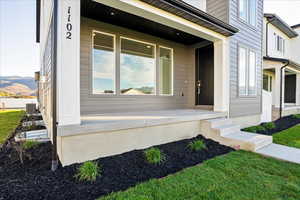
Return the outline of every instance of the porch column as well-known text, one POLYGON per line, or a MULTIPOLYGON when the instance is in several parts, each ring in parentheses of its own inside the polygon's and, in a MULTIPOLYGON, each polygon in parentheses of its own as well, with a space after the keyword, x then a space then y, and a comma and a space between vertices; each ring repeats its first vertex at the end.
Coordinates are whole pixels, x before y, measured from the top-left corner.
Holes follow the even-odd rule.
POLYGON ((58 124, 59 126, 63 125, 80 124, 80 1, 60 0, 58 2, 58 23, 57 50, 57 116, 58 124))
POLYGON ((297 72, 296 75, 296 105, 300 105, 300 72, 297 72))
POLYGON ((282 78, 282 108, 284 108, 284 101, 285 97, 284 99, 285 93, 285 69, 283 69, 282 73, 282 77, 280 77, 280 73, 281 67, 276 67, 275 70, 275 88, 274 86, 275 94, 275 107, 278 108, 280 107, 280 89, 281 83, 280 85, 281 81, 280 81, 282 78))
POLYGON ((219 40, 214 42, 214 111, 224 112, 228 112, 229 110, 229 86, 230 88, 229 81, 230 81, 229 76, 229 43, 228 39, 222 39, 224 40, 219 40))

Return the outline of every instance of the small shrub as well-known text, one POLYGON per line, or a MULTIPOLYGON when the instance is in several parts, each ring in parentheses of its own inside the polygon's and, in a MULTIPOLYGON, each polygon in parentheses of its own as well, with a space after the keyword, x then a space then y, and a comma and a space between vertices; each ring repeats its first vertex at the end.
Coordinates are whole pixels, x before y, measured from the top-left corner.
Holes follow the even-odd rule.
POLYGON ((269 130, 276 128, 276 126, 274 122, 270 122, 262 124, 263 127, 269 130))
POLYGON ((80 181, 89 181, 91 182, 96 181, 97 177, 100 176, 101 176, 101 166, 99 166, 96 162, 88 161, 84 163, 78 168, 77 174, 74 176, 80 181))
POLYGON ((254 126, 243 129, 243 131, 257 133, 257 132, 266 131, 266 128, 262 126, 258 125, 260 126, 254 126))
POLYGON ((198 139, 199 140, 195 140, 189 143, 188 146, 192 151, 199 151, 203 149, 206 149, 206 145, 205 144, 202 140, 198 139))
POLYGON ((29 141, 26 141, 21 144, 23 149, 26 150, 32 149, 36 147, 40 144, 40 142, 31 140, 27 140, 29 141))
POLYGON ((144 151, 144 154, 146 159, 148 163, 153 164, 160 164, 166 160, 166 156, 165 155, 160 149, 153 147, 151 148, 150 148, 144 151))
POLYGON ((300 119, 300 114, 295 114, 291 116, 293 117, 291 118, 300 119))

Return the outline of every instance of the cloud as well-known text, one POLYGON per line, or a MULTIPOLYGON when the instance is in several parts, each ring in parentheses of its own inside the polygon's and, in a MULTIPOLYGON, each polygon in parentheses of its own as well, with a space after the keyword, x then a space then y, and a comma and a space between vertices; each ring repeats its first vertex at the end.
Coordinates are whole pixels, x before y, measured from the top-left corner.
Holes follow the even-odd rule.
POLYGON ((127 88, 132 87, 136 88, 144 86, 149 86, 153 87, 155 84, 155 59, 138 56, 122 54, 121 57, 120 75, 121 77, 121 88, 127 88))
POLYGON ((112 52, 100 50, 94 50, 94 66, 93 72, 94 78, 110 79, 114 79, 115 77, 115 60, 112 52))

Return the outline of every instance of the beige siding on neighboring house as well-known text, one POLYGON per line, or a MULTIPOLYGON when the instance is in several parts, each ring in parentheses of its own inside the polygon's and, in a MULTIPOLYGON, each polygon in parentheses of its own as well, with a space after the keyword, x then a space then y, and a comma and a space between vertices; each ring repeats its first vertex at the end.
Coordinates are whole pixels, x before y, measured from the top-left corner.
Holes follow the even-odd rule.
POLYGON ((194 52, 191 47, 165 40, 145 34, 124 28, 96 21, 86 18, 81 18, 81 39, 80 60, 81 64, 80 77, 80 88, 81 114, 105 113, 112 112, 122 112, 146 110, 172 109, 175 108, 186 108, 194 106, 194 62, 194 52), (94 30, 111 33, 117 36, 122 36, 156 44, 175 49, 174 50, 174 96, 147 96, 129 96, 113 95, 109 96, 101 95, 92 95, 92 31, 94 30))

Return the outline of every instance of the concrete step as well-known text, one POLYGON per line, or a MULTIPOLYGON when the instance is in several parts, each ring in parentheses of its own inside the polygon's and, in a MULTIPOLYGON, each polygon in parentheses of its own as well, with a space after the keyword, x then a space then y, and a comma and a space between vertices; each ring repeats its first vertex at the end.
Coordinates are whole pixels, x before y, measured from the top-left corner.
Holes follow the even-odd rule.
POLYGON ((268 157, 272 157, 277 159, 294 163, 300 164, 300 149, 276 144, 272 144, 268 145, 255 151, 255 152, 263 155, 268 157))
POLYGON ((232 120, 225 118, 215 118, 217 119, 206 120, 209 124, 211 128, 214 128, 220 126, 232 124, 232 120))
POLYGON ((270 136, 262 135, 253 133, 238 131, 240 132, 237 132, 225 135, 224 138, 229 139, 235 141, 234 144, 239 144, 240 148, 246 150, 255 151, 266 146, 271 144, 272 142, 272 137, 270 136))
POLYGON ((213 128, 211 129, 213 129, 217 132, 218 132, 220 136, 224 136, 228 134, 235 133, 240 131, 240 127, 239 125, 227 124, 225 125, 217 126, 213 128))

